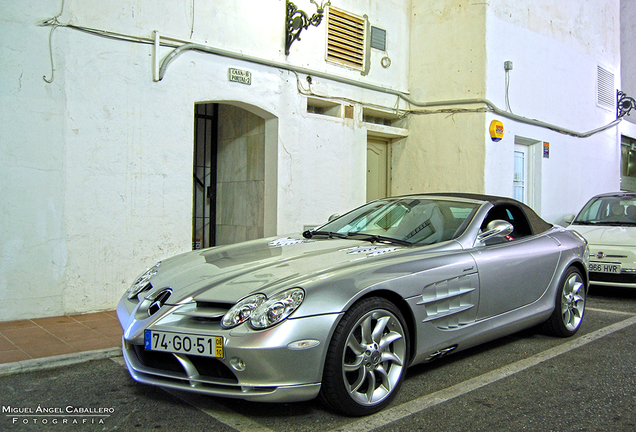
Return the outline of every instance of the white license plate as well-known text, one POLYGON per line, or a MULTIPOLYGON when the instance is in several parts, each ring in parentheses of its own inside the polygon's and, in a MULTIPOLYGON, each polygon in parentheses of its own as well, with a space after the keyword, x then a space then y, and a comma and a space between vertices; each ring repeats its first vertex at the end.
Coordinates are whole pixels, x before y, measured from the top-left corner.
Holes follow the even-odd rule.
POLYGON ((590 263, 589 272, 614 273, 621 273, 621 264, 603 263, 590 263))
POLYGON ((145 330, 144 339, 144 346, 146 350, 164 351, 174 353, 180 353, 223 358, 224 354, 223 337, 217 336, 209 336, 190 334, 145 330))

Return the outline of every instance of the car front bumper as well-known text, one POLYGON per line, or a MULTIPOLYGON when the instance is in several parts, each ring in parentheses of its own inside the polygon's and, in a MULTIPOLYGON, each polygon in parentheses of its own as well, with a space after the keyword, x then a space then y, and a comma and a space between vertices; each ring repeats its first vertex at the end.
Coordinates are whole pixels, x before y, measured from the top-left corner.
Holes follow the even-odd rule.
POLYGON ((124 330, 122 349, 125 362, 132 378, 141 383, 217 396, 267 402, 288 402, 314 399, 319 394, 324 361, 332 330, 340 314, 331 314, 289 319, 267 330, 254 331, 245 324, 230 330, 222 329, 218 323, 199 322, 167 313, 157 320, 137 320, 132 302, 123 298, 118 307, 118 316, 124 330), (144 329, 224 337, 224 354, 222 358, 148 350, 144 349, 143 333, 144 329), (306 348, 299 348, 299 341, 312 341, 306 348))
POLYGON ((591 285, 604 286, 611 286, 636 289, 636 270, 622 270, 621 273, 610 273, 590 272, 589 275, 591 285))

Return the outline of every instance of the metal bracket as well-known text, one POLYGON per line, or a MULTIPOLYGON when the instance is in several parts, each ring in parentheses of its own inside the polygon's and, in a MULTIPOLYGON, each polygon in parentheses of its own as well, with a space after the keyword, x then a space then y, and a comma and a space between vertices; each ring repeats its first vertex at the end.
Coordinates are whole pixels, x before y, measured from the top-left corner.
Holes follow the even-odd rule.
POLYGON ((318 11, 310 17, 303 11, 298 9, 298 8, 295 4, 288 0, 286 2, 286 32, 285 55, 289 55, 292 43, 300 39, 300 34, 303 29, 307 29, 310 25, 317 26, 321 23, 324 13, 324 8, 331 4, 330 0, 319 5, 313 0, 309 1, 315 5, 318 11))
POLYGON ((625 116, 626 115, 630 115, 630 111, 636 106, 636 102, 634 98, 630 97, 625 93, 617 89, 617 111, 616 113, 617 119, 625 116))

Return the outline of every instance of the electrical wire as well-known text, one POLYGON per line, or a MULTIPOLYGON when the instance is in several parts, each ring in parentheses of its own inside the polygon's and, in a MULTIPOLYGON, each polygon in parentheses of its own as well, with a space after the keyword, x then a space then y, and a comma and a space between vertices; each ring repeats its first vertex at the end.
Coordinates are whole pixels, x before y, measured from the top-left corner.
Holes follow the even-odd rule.
POLYGON ((195 19, 195 0, 192 0, 191 5, 191 21, 190 38, 192 39, 194 31, 195 19))
MULTIPOLYGON (((606 130, 617 125, 621 121, 622 117, 598 128, 585 132, 578 132, 545 122, 517 115, 499 108, 486 98, 425 102, 417 101, 410 97, 407 93, 382 86, 292 65, 287 63, 277 62, 196 43, 188 43, 182 44, 165 42, 159 45, 174 48, 162 61, 159 71, 159 81, 162 80, 170 63, 183 53, 192 50, 243 60, 267 66, 318 77, 365 89, 397 96, 396 107, 399 107, 399 101, 403 100, 408 104, 417 108, 400 111, 401 115, 413 114, 418 115, 442 113, 450 114, 476 112, 492 112, 506 118, 523 123, 532 125, 575 137, 585 138, 606 130), (461 108, 441 108, 432 110, 429 108, 445 106, 450 107, 458 105, 470 105, 478 104, 485 105, 486 108, 465 109, 461 108)), ((150 38, 127 35, 119 33, 68 24, 59 23, 58 18, 62 15, 64 4, 63 0, 61 13, 41 24, 45 26, 52 26, 49 42, 52 72, 50 80, 43 76, 44 81, 52 84, 54 76, 54 69, 52 46, 52 34, 59 27, 65 27, 95 35, 112 39, 145 44, 154 44, 154 40, 150 38)), ((345 99, 355 103, 359 103, 365 106, 374 106, 367 104, 350 99, 345 99)), ((303 88, 296 82, 300 93, 304 94, 303 88)), ((386 110, 384 106, 375 105, 381 109, 386 110)), ((309 85, 309 92, 313 93, 309 85)), ((509 100, 507 106, 509 110, 509 100)))
POLYGON ((64 11, 65 0, 62 0, 60 11, 57 15, 50 19, 44 22, 42 25, 48 25, 52 26, 49 35, 49 50, 50 54, 51 74, 51 78, 47 79, 46 75, 43 75, 43 80, 50 84, 53 82, 55 69, 54 64, 52 46, 52 40, 53 34, 56 29, 60 25, 58 20, 62 15, 64 11))
POLYGON ((507 69, 505 72, 505 100, 506 110, 512 113, 512 110, 510 106, 509 92, 510 80, 510 70, 507 69))

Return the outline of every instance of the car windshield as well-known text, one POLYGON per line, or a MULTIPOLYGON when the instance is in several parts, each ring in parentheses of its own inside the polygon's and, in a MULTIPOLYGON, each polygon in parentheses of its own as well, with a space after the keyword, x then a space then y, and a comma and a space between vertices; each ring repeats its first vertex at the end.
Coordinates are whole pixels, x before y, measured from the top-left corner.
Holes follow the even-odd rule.
POLYGON ((313 235, 323 235, 342 238, 364 239, 375 241, 396 242, 402 244, 431 244, 453 239, 457 237, 463 232, 478 208, 479 204, 449 200, 409 197, 407 198, 396 198, 382 199, 371 202, 313 231, 313 235))
POLYGON ((597 225, 636 226, 636 196, 603 196, 592 199, 588 202, 573 222, 574 225, 597 225))

